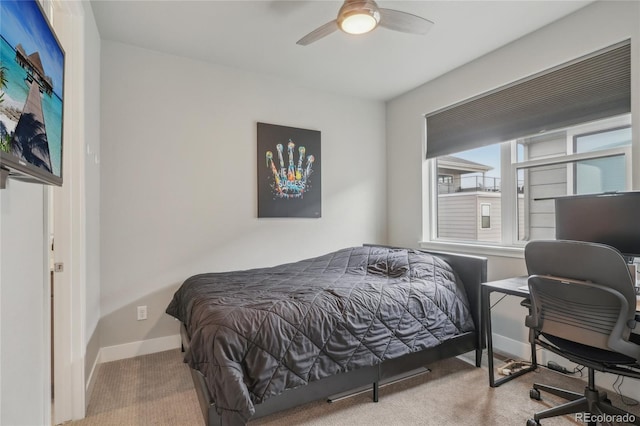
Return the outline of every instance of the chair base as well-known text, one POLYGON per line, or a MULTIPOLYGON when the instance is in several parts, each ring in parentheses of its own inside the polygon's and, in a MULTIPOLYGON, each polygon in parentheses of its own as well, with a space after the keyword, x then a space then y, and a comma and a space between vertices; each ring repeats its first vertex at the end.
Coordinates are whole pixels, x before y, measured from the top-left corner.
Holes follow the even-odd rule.
POLYGON ((527 426, 535 426, 540 425, 540 420, 547 418, 571 414, 576 414, 576 420, 587 423, 590 426, 596 426, 596 419, 602 424, 629 424, 640 425, 640 417, 616 407, 612 405, 605 392, 600 392, 592 386, 585 387, 584 395, 574 392, 542 384, 535 383, 530 392, 530 398, 540 400, 540 391, 544 391, 563 398, 570 401, 558 406, 553 407, 535 414, 533 419, 528 420, 527 426), (578 418, 579 414, 583 418, 578 418))

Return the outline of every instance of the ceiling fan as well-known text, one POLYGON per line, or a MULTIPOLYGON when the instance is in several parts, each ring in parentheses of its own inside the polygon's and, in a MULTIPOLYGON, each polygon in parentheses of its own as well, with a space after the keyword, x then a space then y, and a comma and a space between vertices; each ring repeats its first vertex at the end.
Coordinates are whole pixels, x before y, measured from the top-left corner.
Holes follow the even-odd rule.
POLYGON ((432 21, 412 14, 391 9, 380 8, 374 0, 345 0, 338 13, 337 18, 321 26, 300 39, 296 44, 305 46, 318 40, 330 34, 339 29, 348 34, 363 34, 371 31, 379 26, 396 31, 418 34, 426 34, 434 24, 432 21))

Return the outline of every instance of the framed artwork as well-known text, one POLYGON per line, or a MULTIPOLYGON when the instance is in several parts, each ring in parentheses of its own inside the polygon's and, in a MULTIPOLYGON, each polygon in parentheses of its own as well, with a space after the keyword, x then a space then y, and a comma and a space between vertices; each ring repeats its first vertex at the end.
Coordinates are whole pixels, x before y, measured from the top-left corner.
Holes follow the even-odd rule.
POLYGON ((257 122, 258 217, 294 217, 317 218, 321 217, 321 153, 320 149, 321 131, 310 130, 257 122))

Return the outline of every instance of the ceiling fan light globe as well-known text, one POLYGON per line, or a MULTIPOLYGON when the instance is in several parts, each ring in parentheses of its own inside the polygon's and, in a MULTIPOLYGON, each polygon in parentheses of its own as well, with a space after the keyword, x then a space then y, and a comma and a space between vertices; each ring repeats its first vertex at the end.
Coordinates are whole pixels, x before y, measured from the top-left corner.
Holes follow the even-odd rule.
POLYGON ((378 25, 379 19, 379 12, 377 17, 371 13, 354 13, 347 16, 339 22, 340 28, 346 33, 355 35, 368 33, 374 29, 378 25))

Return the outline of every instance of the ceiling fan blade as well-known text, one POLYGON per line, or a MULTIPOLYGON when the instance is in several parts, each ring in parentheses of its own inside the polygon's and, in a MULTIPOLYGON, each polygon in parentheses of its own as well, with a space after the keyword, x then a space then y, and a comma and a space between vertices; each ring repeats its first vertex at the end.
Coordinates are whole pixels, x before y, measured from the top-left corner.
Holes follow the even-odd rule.
POLYGON ((434 24, 432 21, 412 14, 396 10, 380 8, 380 19, 379 26, 381 26, 393 30, 408 33, 420 34, 424 35, 429 31, 434 24))
POLYGON ((305 46, 318 40, 332 33, 338 29, 337 20, 334 20, 321 26, 308 34, 295 43, 299 45, 305 46))

